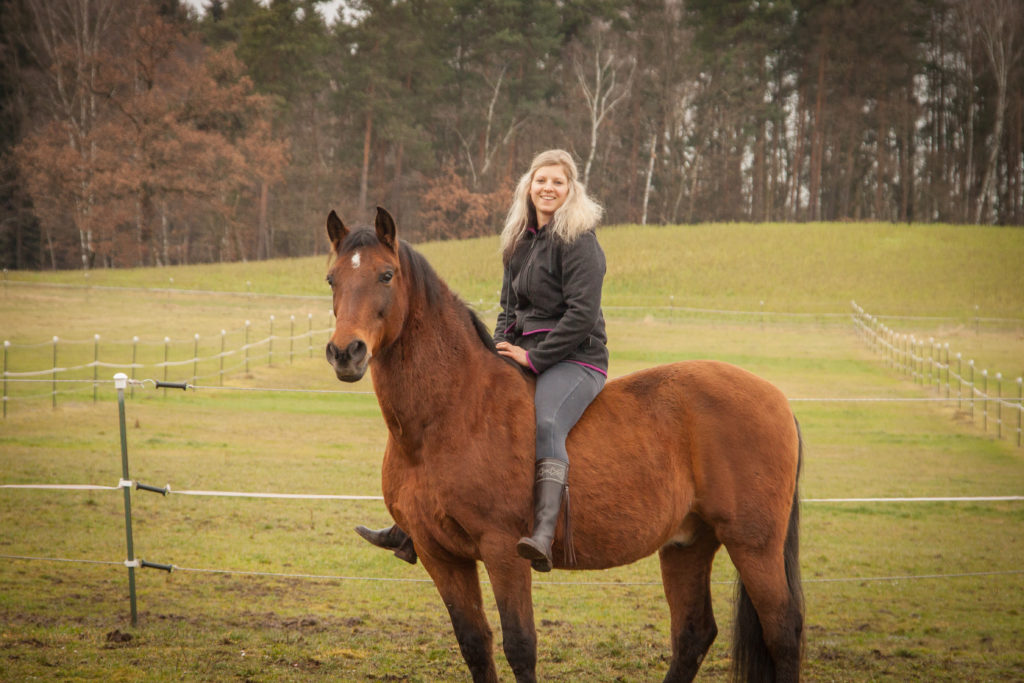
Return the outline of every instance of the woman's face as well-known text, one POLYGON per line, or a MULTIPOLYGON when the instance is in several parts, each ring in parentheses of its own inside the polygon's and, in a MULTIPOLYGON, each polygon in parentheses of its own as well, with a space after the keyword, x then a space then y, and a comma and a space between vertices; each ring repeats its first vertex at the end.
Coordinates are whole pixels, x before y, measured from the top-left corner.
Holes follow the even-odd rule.
POLYGON ((530 197, 536 209, 539 226, 543 226, 550 222, 553 215, 565 202, 568 191, 568 180, 564 168, 559 164, 539 167, 535 172, 531 183, 530 197))

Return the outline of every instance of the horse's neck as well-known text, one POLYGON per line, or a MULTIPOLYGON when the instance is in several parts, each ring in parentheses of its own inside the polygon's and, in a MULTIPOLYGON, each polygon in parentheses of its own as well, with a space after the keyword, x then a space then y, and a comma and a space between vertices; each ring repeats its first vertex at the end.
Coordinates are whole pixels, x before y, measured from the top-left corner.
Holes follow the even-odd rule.
POLYGON ((527 384, 513 369, 484 347, 464 311, 446 306, 440 314, 419 309, 411 310, 401 333, 393 344, 376 357, 372 370, 374 387, 389 429, 396 438, 413 443, 422 441, 422 433, 451 411, 478 410, 496 397, 485 395, 489 387, 499 386, 496 382, 511 383, 506 388, 513 392, 519 385, 525 392, 527 384), (494 376, 508 374, 508 381, 494 376))

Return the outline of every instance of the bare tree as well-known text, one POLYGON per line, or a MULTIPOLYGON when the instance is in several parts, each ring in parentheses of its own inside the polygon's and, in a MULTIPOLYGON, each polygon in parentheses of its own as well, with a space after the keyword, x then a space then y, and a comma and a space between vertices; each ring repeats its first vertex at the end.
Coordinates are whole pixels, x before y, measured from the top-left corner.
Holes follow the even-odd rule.
POLYGON ((496 152, 509 144, 517 131, 526 121, 526 116, 514 117, 507 125, 501 135, 499 143, 492 138, 493 130, 496 124, 496 109, 500 96, 508 65, 503 65, 493 83, 488 81, 491 93, 487 108, 485 119, 485 128, 482 138, 480 154, 480 170, 477 170, 473 152, 469 143, 460 131, 455 129, 463 148, 474 187, 478 184, 480 177, 487 175, 492 166, 496 152))
MULTIPOLYGON (((25 0, 25 7, 32 18, 33 31, 23 36, 24 47, 44 70, 41 82, 53 121, 64 131, 69 150, 73 152, 73 168, 67 169, 67 188, 72 206, 71 215, 78 233, 80 255, 83 268, 88 268, 93 252, 93 209, 96 204, 94 184, 96 174, 97 152, 94 131, 100 116, 102 52, 113 39, 111 33, 118 11, 124 4, 115 0, 25 0)), ((34 179, 45 185, 53 180, 37 174, 34 179)), ((48 216, 48 220, 61 220, 55 216, 48 216)))
POLYGON ((606 22, 596 22, 593 26, 594 44, 586 56, 589 63, 585 66, 579 57, 573 58, 574 69, 587 106, 590 123, 590 137, 588 154, 583 171, 582 182, 587 185, 599 142, 599 129, 613 109, 629 95, 636 66, 636 58, 613 45, 606 47, 606 38, 610 33, 610 25, 606 22), (624 81, 619 82, 620 74, 625 72, 624 81))
POLYGON ((1007 92, 1009 76, 1024 48, 1024 37, 1021 33, 1024 10, 1019 0, 965 0, 965 9, 987 55, 996 87, 995 117, 992 135, 988 148, 988 156, 974 216, 974 223, 981 223, 986 208, 991 205, 990 198, 997 169, 997 159, 1002 139, 1007 105, 1007 92))

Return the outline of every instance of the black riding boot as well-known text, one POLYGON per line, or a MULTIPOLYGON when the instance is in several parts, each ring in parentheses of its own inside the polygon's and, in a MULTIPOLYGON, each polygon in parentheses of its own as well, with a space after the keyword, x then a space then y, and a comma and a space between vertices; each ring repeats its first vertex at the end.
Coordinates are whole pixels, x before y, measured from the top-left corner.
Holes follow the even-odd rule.
POLYGON ((532 537, 522 537, 517 544, 517 552, 522 558, 530 559, 533 569, 540 572, 549 572, 552 568, 551 547, 557 525, 558 517, 562 504, 563 492, 567 486, 568 463, 557 459, 547 458, 537 461, 536 467, 534 491, 534 523, 532 537))
POLYGON ((393 549, 395 556, 411 564, 418 562, 412 539, 396 524, 388 528, 377 530, 373 530, 361 525, 355 527, 355 531, 366 540, 372 544, 385 549, 393 549))

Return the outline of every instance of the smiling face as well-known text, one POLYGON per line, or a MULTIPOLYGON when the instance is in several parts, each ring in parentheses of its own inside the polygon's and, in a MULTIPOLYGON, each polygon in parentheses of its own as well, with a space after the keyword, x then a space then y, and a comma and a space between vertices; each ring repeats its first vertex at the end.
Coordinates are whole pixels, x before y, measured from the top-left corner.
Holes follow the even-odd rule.
POLYGON ((565 170, 560 163, 538 168, 534 173, 530 188, 530 197, 536 209, 539 227, 549 223, 555 212, 565 203, 569 188, 568 178, 565 170))

